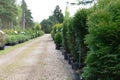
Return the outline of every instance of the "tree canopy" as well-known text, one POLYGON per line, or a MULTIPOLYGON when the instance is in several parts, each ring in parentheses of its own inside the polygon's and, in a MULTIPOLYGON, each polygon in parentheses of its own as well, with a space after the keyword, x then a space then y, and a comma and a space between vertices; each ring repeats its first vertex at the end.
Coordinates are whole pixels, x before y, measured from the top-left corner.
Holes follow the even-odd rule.
POLYGON ((52 29, 52 26, 56 24, 57 23, 62 23, 64 19, 64 17, 62 11, 58 5, 55 7, 55 9, 53 13, 54 14, 48 17, 50 18, 42 20, 40 24, 41 24, 42 28, 42 31, 43 29, 46 33, 50 33, 52 29))

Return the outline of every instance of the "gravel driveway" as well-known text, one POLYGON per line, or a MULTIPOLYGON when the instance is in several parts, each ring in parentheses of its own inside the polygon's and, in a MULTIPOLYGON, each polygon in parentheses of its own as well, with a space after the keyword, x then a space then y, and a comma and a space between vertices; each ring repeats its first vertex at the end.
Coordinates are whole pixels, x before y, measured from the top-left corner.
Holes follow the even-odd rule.
POLYGON ((17 48, 14 50, 6 54, 2 55, 0 55, 0 80, 72 80, 71 76, 71 71, 69 67, 70 67, 67 62, 63 59, 63 56, 62 56, 60 51, 56 50, 55 51, 55 46, 50 35, 51 34, 45 34, 44 36, 40 37, 28 42, 28 43, 21 47, 17 48))

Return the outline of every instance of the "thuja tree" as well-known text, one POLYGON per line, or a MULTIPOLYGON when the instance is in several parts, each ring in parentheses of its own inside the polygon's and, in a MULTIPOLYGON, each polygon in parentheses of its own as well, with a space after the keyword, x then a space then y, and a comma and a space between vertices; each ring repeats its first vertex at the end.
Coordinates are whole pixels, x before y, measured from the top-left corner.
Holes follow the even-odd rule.
POLYGON ((83 75, 85 78, 85 80, 119 80, 120 72, 120 0, 114 0, 116 1, 110 0, 105 0, 107 1, 101 0, 100 0, 97 5, 95 10, 88 18, 89 33, 86 37, 86 42, 88 45, 90 49, 89 54, 87 57, 86 62, 87 66, 85 68, 83 75), (103 6, 103 7, 101 6, 102 4, 103 6))
POLYGON ((85 43, 84 42, 85 35, 88 33, 87 29, 88 27, 86 23, 87 21, 87 13, 88 15, 87 9, 81 9, 83 10, 79 10, 74 16, 73 21, 73 30, 75 34, 77 46, 77 52, 79 65, 81 68, 81 66, 84 62, 87 52, 87 48, 85 43))
POLYGON ((55 24, 52 28, 51 35, 56 44, 61 45, 62 43, 62 24, 55 24))
POLYGON ((77 50, 77 46, 75 45, 77 45, 76 41, 75 32, 73 30, 73 18, 71 18, 67 21, 69 21, 69 23, 67 27, 67 39, 68 47, 70 51, 70 52, 75 59, 79 58, 78 57, 77 50))
POLYGON ((68 28, 67 28, 69 25, 70 14, 67 7, 66 8, 65 17, 63 23, 62 38, 62 44, 63 46, 67 53, 68 52, 70 51, 68 45, 68 40, 67 42, 68 38, 67 35, 68 37, 68 28))

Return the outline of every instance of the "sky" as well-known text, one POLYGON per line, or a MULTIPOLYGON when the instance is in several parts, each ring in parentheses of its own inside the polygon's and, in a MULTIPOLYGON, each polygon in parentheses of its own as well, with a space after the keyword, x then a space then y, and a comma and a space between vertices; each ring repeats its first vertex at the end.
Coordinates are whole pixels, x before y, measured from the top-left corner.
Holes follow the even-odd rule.
MULTIPOLYGON (((51 15, 52 15, 54 10, 57 4, 58 5, 59 5, 61 9, 63 14, 65 13, 65 9, 67 4, 66 2, 68 1, 71 2, 69 1, 74 2, 77 0, 25 0, 26 4, 27 2, 28 9, 30 9, 32 13, 33 19, 35 22, 40 22, 44 19, 46 19, 51 15)), ((69 4, 69 10, 72 17, 76 11, 81 7, 79 6, 70 6, 69 4)), ((22 1, 20 0, 16 0, 20 3, 22 1)))

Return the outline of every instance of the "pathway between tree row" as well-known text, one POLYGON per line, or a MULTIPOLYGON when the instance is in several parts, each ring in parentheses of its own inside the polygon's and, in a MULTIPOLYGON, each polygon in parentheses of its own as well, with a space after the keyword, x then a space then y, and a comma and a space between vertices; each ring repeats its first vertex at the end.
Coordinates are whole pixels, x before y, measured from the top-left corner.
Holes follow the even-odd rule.
POLYGON ((56 50, 55 51, 55 46, 50 35, 51 34, 45 34, 45 35, 39 38, 33 40, 27 44, 21 47, 17 48, 9 53, 2 55, 0 55, 0 80, 72 80, 70 71, 69 66, 65 60, 64 62, 63 56, 62 56, 60 51, 56 50))

